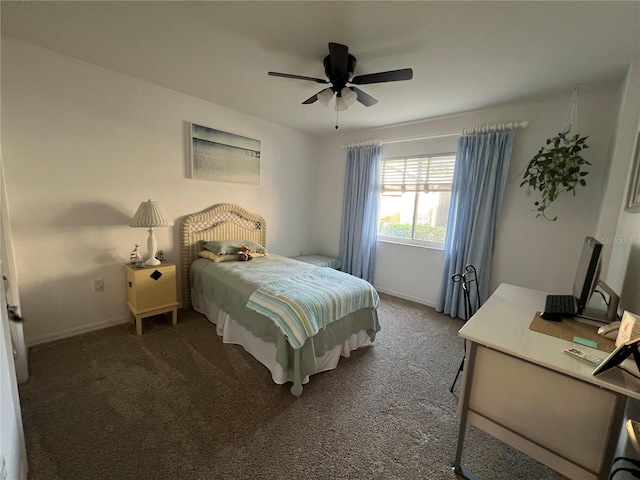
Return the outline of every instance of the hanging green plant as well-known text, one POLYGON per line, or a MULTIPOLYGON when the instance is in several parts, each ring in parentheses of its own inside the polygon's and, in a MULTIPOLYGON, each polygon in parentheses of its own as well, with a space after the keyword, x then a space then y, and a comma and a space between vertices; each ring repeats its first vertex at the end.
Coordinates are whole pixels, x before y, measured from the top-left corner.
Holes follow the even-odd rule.
POLYGON ((568 131, 546 140, 547 147, 542 147, 529 163, 525 171, 520 187, 525 185, 542 193, 539 201, 534 202, 537 213, 536 218, 541 217, 554 222, 558 217, 547 218, 546 211, 550 204, 557 199, 558 195, 564 192, 572 192, 574 196, 577 185, 586 186, 586 182, 584 178, 589 172, 584 170, 585 166, 592 165, 579 154, 583 150, 589 148, 586 142, 587 137, 581 137, 577 134, 570 138, 566 138, 568 131))

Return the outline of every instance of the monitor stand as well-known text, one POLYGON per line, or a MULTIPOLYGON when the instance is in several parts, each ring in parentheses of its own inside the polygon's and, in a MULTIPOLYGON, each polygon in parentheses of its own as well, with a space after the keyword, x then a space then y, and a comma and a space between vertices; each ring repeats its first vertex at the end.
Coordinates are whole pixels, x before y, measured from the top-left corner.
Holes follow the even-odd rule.
POLYGON ((593 325, 599 325, 611 323, 608 319, 608 313, 604 310, 600 310, 592 308, 585 308, 582 313, 578 315, 578 319, 588 320, 592 322, 582 322, 585 323, 589 323, 594 322, 593 325))

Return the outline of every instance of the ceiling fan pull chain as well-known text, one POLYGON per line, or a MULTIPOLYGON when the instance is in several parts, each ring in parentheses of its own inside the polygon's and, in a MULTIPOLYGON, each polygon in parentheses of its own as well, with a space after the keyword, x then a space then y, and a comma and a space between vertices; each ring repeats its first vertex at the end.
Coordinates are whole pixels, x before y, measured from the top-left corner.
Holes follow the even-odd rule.
MULTIPOLYGON (((336 107, 336 122, 335 129, 337 130, 339 128, 338 125, 338 117, 339 111, 336 107)), ((336 97, 336 102, 340 101, 339 100, 339 97, 336 97)))

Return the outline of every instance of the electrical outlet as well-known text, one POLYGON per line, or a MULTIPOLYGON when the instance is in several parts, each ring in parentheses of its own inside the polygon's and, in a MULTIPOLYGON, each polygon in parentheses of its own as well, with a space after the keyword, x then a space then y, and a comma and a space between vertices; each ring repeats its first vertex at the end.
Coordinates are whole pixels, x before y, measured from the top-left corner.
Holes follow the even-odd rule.
POLYGON ((104 290, 104 279, 98 279, 94 280, 94 292, 103 292, 104 290))

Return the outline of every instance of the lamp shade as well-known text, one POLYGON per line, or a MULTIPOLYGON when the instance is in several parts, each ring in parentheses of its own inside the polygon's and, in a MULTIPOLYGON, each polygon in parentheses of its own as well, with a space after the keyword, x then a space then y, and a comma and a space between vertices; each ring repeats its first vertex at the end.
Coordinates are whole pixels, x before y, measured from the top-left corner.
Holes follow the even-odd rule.
POLYGON ((158 202, 150 201, 142 202, 128 225, 134 227, 148 228, 149 234, 147 242, 149 257, 145 263, 148 266, 156 266, 161 264, 160 260, 156 259, 157 245, 153 229, 155 227, 166 227, 174 225, 173 221, 169 219, 164 210, 158 202))
POLYGON ((149 200, 146 202, 142 202, 128 225, 134 227, 150 227, 173 226, 174 222, 170 219, 169 219, 161 205, 157 202, 149 200))
POLYGON ((330 88, 326 88, 317 94, 318 101, 324 106, 328 106, 330 102, 334 95, 334 91, 330 88))
POLYGON ((335 110, 339 111, 343 111, 353 104, 357 99, 357 95, 355 91, 348 87, 344 87, 339 93, 336 97, 335 110))
POLYGON ((341 96, 343 100, 343 101, 347 107, 351 106, 357 99, 357 94, 355 91, 348 87, 344 87, 341 91, 341 96))

